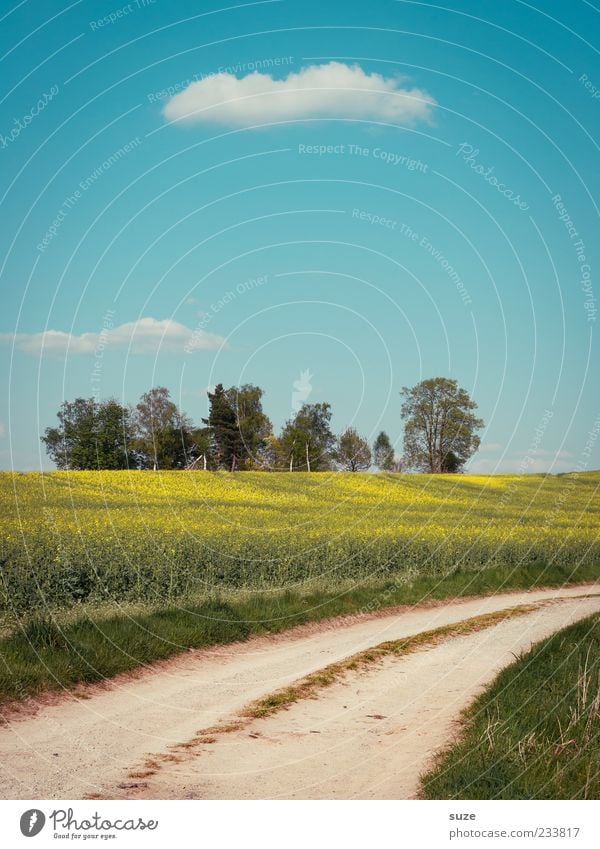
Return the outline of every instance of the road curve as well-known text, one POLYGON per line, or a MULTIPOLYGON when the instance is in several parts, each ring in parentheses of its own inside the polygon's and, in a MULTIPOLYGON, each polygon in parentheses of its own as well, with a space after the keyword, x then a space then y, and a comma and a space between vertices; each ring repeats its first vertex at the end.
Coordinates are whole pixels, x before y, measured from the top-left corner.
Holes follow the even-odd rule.
POLYGON ((573 621, 600 610, 600 597, 581 597, 598 589, 581 586, 501 594, 434 605, 406 608, 375 617, 355 617, 297 629, 281 635, 189 653, 130 678, 120 677, 104 688, 92 687, 53 703, 40 702, 32 716, 10 719, 0 729, 0 798, 11 799, 109 797, 188 798, 408 798, 416 792, 419 773, 434 751, 449 740, 459 711, 522 649, 573 621), (454 637, 437 646, 403 658, 386 660, 375 669, 328 688, 319 699, 299 702, 283 713, 253 723, 253 727, 222 736, 181 762, 170 761, 169 748, 194 738, 198 730, 234 717, 247 704, 328 665, 385 641, 398 639, 494 611, 549 599, 563 600, 467 636, 454 637), (140 782, 129 778, 152 753, 166 755, 156 773, 140 782))

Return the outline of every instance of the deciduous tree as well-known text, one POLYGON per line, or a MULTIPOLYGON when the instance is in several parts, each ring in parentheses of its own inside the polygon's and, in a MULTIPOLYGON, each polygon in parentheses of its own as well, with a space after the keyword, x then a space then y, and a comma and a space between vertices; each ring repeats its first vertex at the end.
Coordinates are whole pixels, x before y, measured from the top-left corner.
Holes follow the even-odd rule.
POLYGON ((192 429, 191 421, 182 413, 171 399, 169 391, 166 387, 156 387, 143 394, 136 408, 135 422, 137 434, 136 447, 139 453, 140 463, 143 468, 164 469, 176 469, 185 468, 189 461, 189 453, 192 443, 191 433, 192 429))
POLYGON ((345 430, 338 440, 335 455, 336 461, 343 470, 354 472, 368 469, 371 466, 372 456, 367 440, 360 436, 356 430, 350 427, 345 430))
POLYGON ((240 439, 238 464, 239 468, 248 468, 259 469, 269 465, 268 460, 269 438, 272 434, 272 425, 270 420, 263 410, 262 403, 263 391, 260 387, 250 384, 245 384, 239 387, 233 386, 226 390, 225 394, 229 403, 235 414, 235 419, 240 439))
POLYGON ((303 404, 294 417, 286 422, 279 441, 287 461, 289 471, 321 471, 331 468, 332 453, 335 443, 335 438, 330 428, 331 408, 328 403, 318 403, 316 404, 303 404))
POLYGON ((404 399, 400 413, 405 420, 404 441, 404 460, 410 468, 433 473, 458 472, 478 448, 480 441, 475 431, 483 427, 483 421, 474 414, 477 406, 455 380, 439 377, 425 380, 411 388, 404 387, 401 393, 404 399))
POLYGON ((134 434, 130 410, 112 398, 101 402, 94 399, 77 398, 73 401, 64 401, 58 413, 59 426, 47 428, 42 438, 48 454, 59 470, 125 469, 138 462, 134 451, 134 434))

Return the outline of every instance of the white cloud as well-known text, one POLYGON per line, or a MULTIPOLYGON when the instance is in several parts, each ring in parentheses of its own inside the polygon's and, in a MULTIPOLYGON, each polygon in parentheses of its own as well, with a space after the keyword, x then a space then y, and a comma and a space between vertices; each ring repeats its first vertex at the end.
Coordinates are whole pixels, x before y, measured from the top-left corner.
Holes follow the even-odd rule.
POLYGON ((558 459, 567 459, 573 457, 573 455, 571 452, 564 450, 560 450, 558 451, 554 450, 536 449, 533 453, 532 451, 533 456, 541 458, 558 459))
POLYGON ((558 454, 556 459, 533 459, 527 470, 528 473, 545 473, 547 472, 555 474, 561 472, 572 470, 573 464, 565 460, 558 459, 558 454))
POLYGON ((256 71, 241 78, 229 73, 219 73, 192 83, 183 91, 173 96, 164 107, 163 114, 170 121, 218 123, 238 127, 274 121, 296 120, 333 117, 373 119, 408 125, 421 121, 430 121, 432 110, 437 102, 423 89, 403 87, 399 77, 385 77, 377 73, 367 73, 359 66, 332 61, 326 64, 309 66, 289 75, 284 79, 274 79, 268 74, 256 71))
POLYGON ((489 442, 485 442, 480 445, 478 450, 480 453, 485 452, 489 452, 500 453, 504 446, 500 443, 489 442))
POLYGON ((63 331, 49 330, 37 333, 0 333, 0 343, 13 344, 19 350, 34 354, 41 353, 97 354, 100 350, 105 351, 130 348, 132 353, 150 353, 162 350, 182 352, 193 338, 193 350, 212 350, 220 347, 225 343, 223 337, 201 330, 192 330, 178 322, 168 319, 160 320, 150 317, 146 317, 99 332, 89 332, 78 335, 68 333, 63 331))
POLYGON ((466 466, 466 471, 470 474, 488 474, 498 472, 498 461, 491 459, 478 457, 469 461, 466 466))
POLYGON ((556 451, 539 449, 528 454, 511 454, 500 459, 500 451, 497 458, 481 457, 478 453, 468 464, 467 469, 470 474, 505 473, 516 474, 529 474, 550 472, 554 474, 572 470, 573 466, 573 453, 563 450, 556 451))

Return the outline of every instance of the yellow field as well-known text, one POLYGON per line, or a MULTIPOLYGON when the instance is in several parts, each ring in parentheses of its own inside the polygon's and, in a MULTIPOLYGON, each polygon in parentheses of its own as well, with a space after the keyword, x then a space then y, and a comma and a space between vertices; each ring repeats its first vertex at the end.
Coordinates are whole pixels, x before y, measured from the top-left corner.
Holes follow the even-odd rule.
POLYGON ((0 474, 1 524, 3 543, 3 607, 22 611, 41 604, 66 604, 85 599, 168 599, 204 589, 289 587, 316 578, 338 581, 375 575, 446 575, 457 570, 479 570, 490 566, 567 565, 573 570, 600 561, 600 472, 555 476, 450 476, 330 473, 90 472, 0 474))

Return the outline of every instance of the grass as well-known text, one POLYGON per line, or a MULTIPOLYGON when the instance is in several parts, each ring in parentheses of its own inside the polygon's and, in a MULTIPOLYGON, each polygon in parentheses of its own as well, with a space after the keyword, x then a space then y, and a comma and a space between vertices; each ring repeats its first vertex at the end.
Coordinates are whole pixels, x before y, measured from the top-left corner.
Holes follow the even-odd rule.
POLYGON ((372 579, 354 586, 339 587, 336 592, 321 587, 309 592, 290 590, 268 593, 238 593, 211 599, 191 599, 176 605, 145 607, 140 605, 114 613, 105 605, 97 610, 92 604, 78 613, 71 609, 41 615, 36 613, 12 622, 0 640, 0 705, 37 696, 43 692, 71 689, 81 684, 101 681, 188 650, 244 640, 251 636, 280 632, 296 625, 338 616, 374 612, 391 606, 418 603, 541 586, 560 586, 575 581, 593 581, 598 571, 590 566, 579 570, 574 577, 570 569, 555 564, 551 569, 530 567, 519 570, 497 567, 474 573, 458 571, 442 580, 430 577, 410 582, 372 579))
POLYGON ((595 615, 568 627, 538 644, 502 672, 488 690, 466 711, 462 740, 439 756, 433 769, 423 779, 423 797, 431 799, 587 799, 600 798, 600 616, 595 615))

